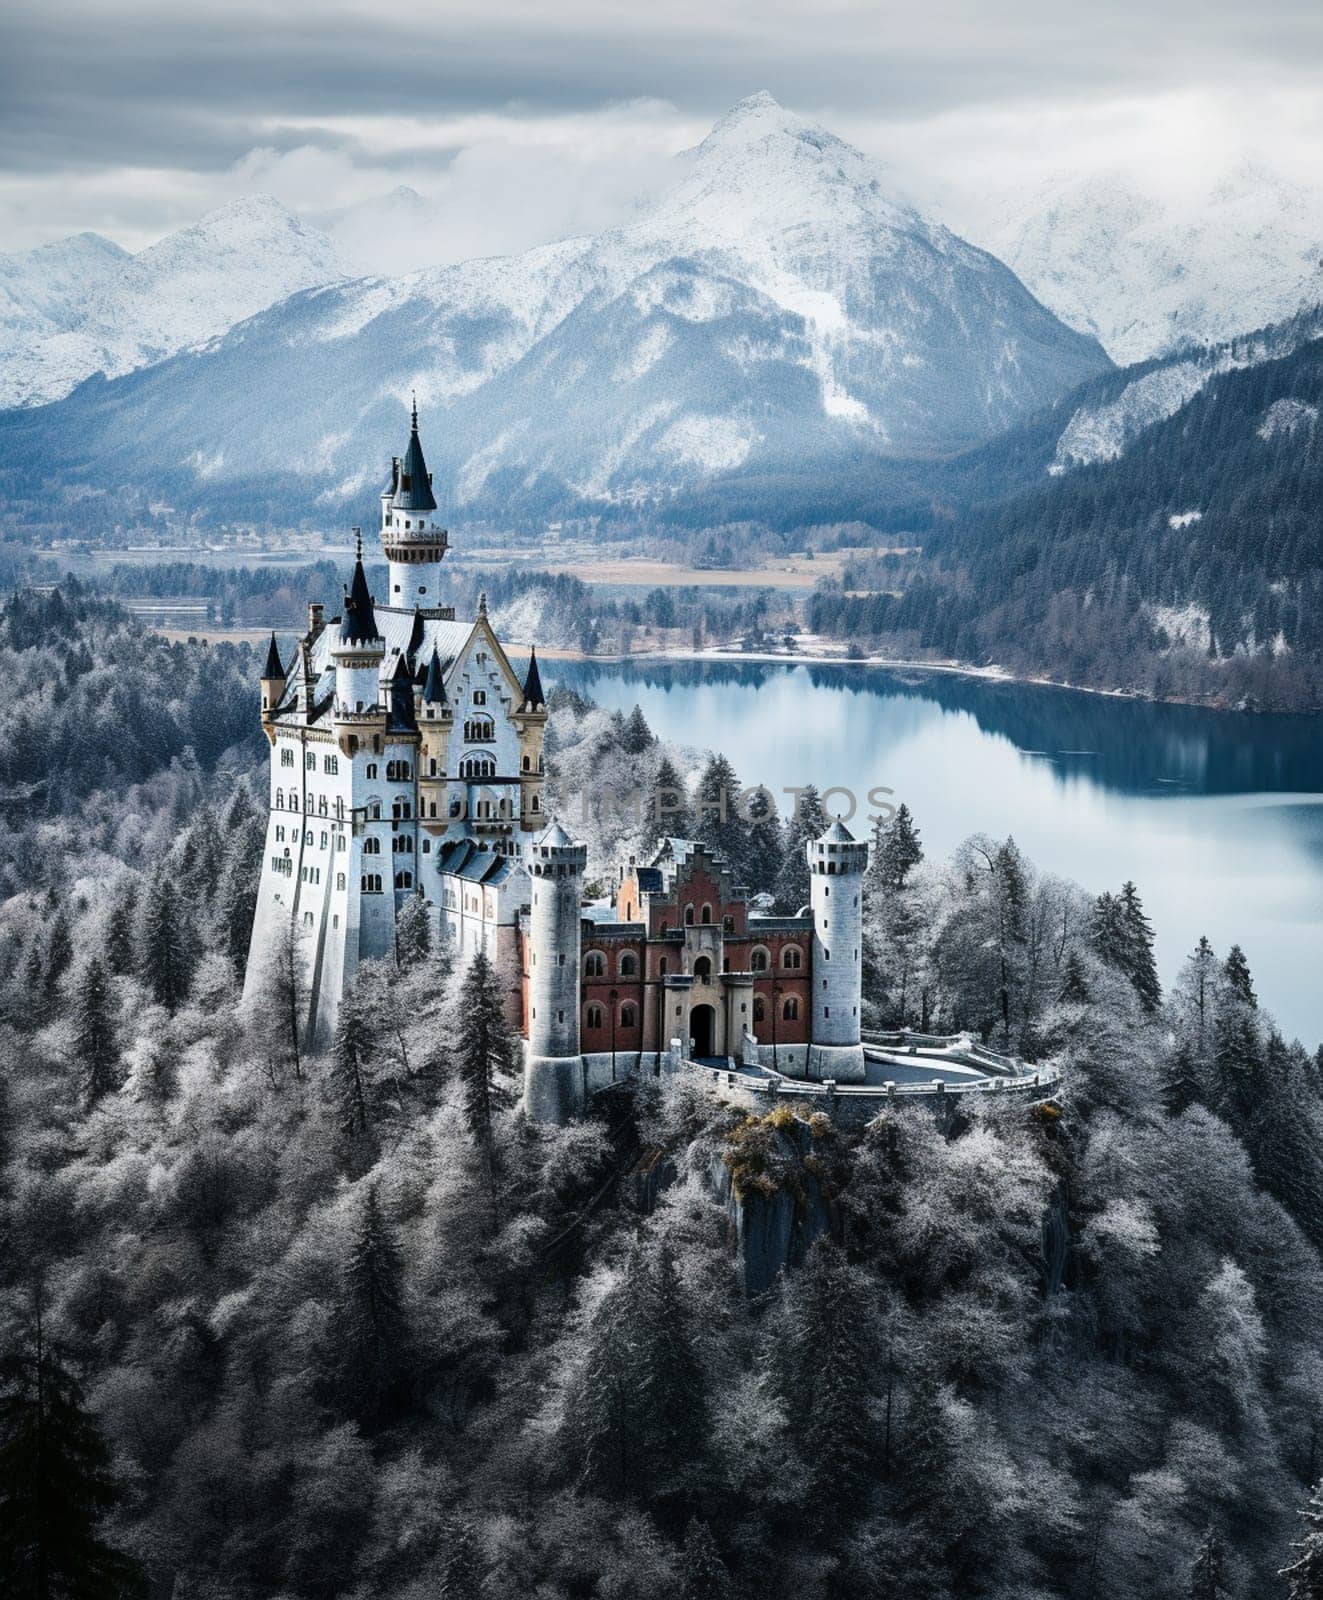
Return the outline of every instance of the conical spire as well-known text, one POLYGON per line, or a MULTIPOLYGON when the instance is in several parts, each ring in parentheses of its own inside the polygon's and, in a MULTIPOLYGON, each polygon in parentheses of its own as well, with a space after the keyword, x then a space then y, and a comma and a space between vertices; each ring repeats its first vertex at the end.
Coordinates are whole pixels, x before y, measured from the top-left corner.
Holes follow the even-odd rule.
POLYGON ((417 727, 414 706, 413 685, 405 659, 402 654, 397 660, 390 686, 390 710, 388 728, 398 731, 414 731, 417 727))
POLYGON ((523 701, 525 706, 535 710, 540 706, 545 706, 545 695, 542 687, 535 648, 531 652, 529 666, 523 689, 523 701))
POLYGON ((396 509, 406 511, 431 511, 437 508, 418 432, 416 400, 411 415, 411 436, 401 467, 392 502, 396 509))
POLYGON ((444 686, 442 666, 435 646, 430 659, 423 691, 423 702, 445 705, 446 698, 444 686))
POLYGON ((423 645, 425 633, 425 626, 421 609, 415 605, 412 623, 411 632, 406 653, 411 674, 415 672, 418 666, 417 657, 423 645))
POLYGON ((367 584, 361 556, 361 535, 350 587, 345 596, 343 616, 340 629, 341 642, 360 644, 383 641, 377 625, 372 597, 367 584))
POLYGON ((266 663, 262 675, 265 680, 284 680, 286 673, 279 654, 275 632, 273 631, 271 635, 266 663))

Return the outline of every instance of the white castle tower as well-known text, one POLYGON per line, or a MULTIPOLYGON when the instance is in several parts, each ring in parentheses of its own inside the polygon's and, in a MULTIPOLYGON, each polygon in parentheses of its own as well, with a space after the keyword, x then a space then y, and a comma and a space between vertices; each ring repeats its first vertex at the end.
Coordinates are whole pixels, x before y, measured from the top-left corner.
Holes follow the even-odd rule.
POLYGON ((587 859, 586 846, 574 842, 559 824, 555 822, 533 841, 526 863, 531 882, 528 952, 529 1011, 525 1067, 525 1109, 533 1120, 561 1122, 583 1110, 584 1092, 580 1038, 580 990, 582 891, 587 859))
POLYGON ((868 845, 856 841, 838 819, 821 836, 806 845, 810 874, 813 929, 811 1026, 809 1056, 810 1077, 858 1083, 865 1075, 859 1016, 862 979, 862 891, 868 860, 868 845))
POLYGON ((419 438, 416 402, 412 409, 411 437, 404 458, 393 457, 391 479, 381 496, 381 538, 389 564, 389 592, 387 600, 389 607, 438 613, 441 563, 448 548, 448 532, 432 523, 431 514, 438 509, 419 438))

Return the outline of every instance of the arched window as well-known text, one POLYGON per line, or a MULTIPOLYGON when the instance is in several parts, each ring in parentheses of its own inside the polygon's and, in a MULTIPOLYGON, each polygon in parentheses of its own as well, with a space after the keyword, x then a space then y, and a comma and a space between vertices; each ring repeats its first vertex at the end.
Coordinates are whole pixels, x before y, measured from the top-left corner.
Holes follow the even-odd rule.
POLYGON ((488 742, 494 739, 495 733, 493 720, 486 716, 474 716, 464 722, 463 737, 466 743, 488 742))
POLYGON ((799 970, 802 965, 802 953, 797 947, 789 946, 782 951, 782 967, 786 970, 799 970))
POLYGON ((606 967, 605 956, 600 952, 594 951, 588 953, 584 959, 584 972, 586 978, 600 978, 605 975, 606 967))
POLYGON ((735 930, 735 920, 733 916, 726 914, 723 918, 723 932, 732 934, 735 930))
POLYGON ((712 906, 708 903, 704 903, 702 907, 700 919, 702 924, 707 925, 711 924, 712 920, 712 906))
POLYGON ((392 801, 392 817, 396 820, 409 820, 412 816, 412 804, 410 798, 399 796, 392 801))
POLYGON ((370 763, 366 765, 365 774, 366 779, 371 780, 375 780, 378 775, 378 767, 377 763, 370 763))
POLYGON ((337 890, 344 890, 346 887, 346 876, 342 871, 336 874, 336 886, 337 890))
POLYGON ((769 954, 766 948, 758 947, 751 952, 750 959, 750 970, 754 972, 765 972, 769 965, 769 954))
POLYGON ((284 803, 284 794, 282 789, 278 788, 275 792, 275 809, 283 809, 284 803))
POLYGON ((394 760, 387 763, 386 777, 388 781, 406 781, 411 780, 413 775, 411 763, 407 760, 394 760))
POLYGON ((381 852, 381 840, 377 837, 373 836, 369 836, 364 838, 362 850, 364 855, 379 855, 381 852))
POLYGON ((636 956, 630 952, 625 952, 619 957, 618 971, 621 978, 637 976, 638 964, 636 956))
POLYGON ((799 1000, 797 996, 789 996, 784 999, 782 1011, 783 1020, 790 1021, 796 1021, 799 1017, 799 1000))
POLYGON ((381 803, 379 799, 374 798, 368 800, 365 807, 366 813, 369 820, 380 820, 381 816, 381 803))
POLYGON ((685 907, 684 917, 685 925, 691 927, 694 923, 694 909, 692 903, 685 907))
POLYGON ((531 757, 526 754, 522 756, 521 770, 526 773, 531 772, 531 757))
POLYGON ((632 1028, 636 1025, 637 1017, 637 1009, 635 1005, 628 1002, 621 1006, 620 1017, 620 1026, 627 1029, 632 1028))
POLYGON ((393 838, 393 852, 398 853, 413 853, 414 843, 412 836, 408 835, 398 835, 393 838))
POLYGON ((588 1006, 586 1014, 586 1026, 590 1029, 600 1029, 603 1021, 603 1013, 601 1005, 593 1004, 588 1006))
POLYGON ((467 756, 460 762, 460 778, 471 779, 492 778, 496 776, 495 760, 490 754, 467 756))
POLYGON ((361 889, 364 894, 378 894, 382 892, 382 879, 379 873, 363 873, 361 880, 361 889))
POLYGON ((668 974, 669 966, 668 959, 664 956, 659 959, 658 972, 660 977, 664 977, 668 974))
POLYGON ((705 983, 710 982, 712 975, 712 965, 710 959, 705 956, 700 956, 693 962, 693 976, 697 981, 705 983))
POLYGON ((756 995, 754 999, 753 1017, 754 1023, 762 1023, 765 1019, 765 1001, 762 996, 756 995))
POLYGON ((407 870, 402 870, 395 873, 395 888, 398 890, 409 889, 413 887, 413 875, 411 871, 407 870))

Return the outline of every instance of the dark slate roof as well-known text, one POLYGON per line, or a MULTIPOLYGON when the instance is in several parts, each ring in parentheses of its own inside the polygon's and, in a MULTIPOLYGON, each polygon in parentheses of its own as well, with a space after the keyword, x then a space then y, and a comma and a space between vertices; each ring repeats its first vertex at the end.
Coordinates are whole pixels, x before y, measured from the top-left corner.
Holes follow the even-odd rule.
POLYGON ((434 646, 427 670, 423 693, 424 701, 444 705, 446 699, 443 668, 437 651, 434 646))
POLYGON ((390 709, 388 729, 394 731, 416 731, 417 725, 414 708, 413 685, 405 660, 403 656, 398 659, 390 687, 390 709))
POLYGON ((527 675, 523 687, 523 695, 524 703, 535 708, 546 703, 539 672, 535 648, 531 653, 527 675))
POLYGON ((414 672, 418 665, 417 658, 423 644, 425 629, 424 621, 420 607, 415 607, 413 615, 411 631, 406 653, 410 671, 414 672))
POLYGON ((410 441, 401 465, 399 478, 392 501, 394 508, 409 511, 431 511, 437 508, 418 433, 416 405, 413 410, 410 441))
POLYGON ((271 637, 263 675, 265 679, 279 679, 283 681, 286 676, 286 670, 281 662, 274 630, 271 637))
POLYGON ((663 892, 663 880, 661 871, 654 867, 642 867, 636 869, 636 874, 639 891, 647 894, 659 893, 663 892))
POLYGON ((382 640, 382 635, 377 625, 372 597, 368 588, 360 555, 355 564, 351 584, 345 598, 340 634, 341 641, 349 643, 365 643, 382 640))

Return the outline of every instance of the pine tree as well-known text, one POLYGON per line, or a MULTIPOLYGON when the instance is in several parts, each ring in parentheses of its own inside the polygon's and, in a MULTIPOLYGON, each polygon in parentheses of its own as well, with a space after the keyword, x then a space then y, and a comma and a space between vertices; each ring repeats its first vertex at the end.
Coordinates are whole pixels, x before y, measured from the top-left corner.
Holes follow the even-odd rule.
POLYGON ((1222 1543, 1214 1527, 1210 1525, 1205 1534, 1191 1568, 1189 1591, 1190 1600, 1227 1600, 1228 1590, 1225 1573, 1225 1561, 1222 1543))
POLYGON ((1203 1098, 1203 1087, 1190 1046, 1178 1041, 1163 1071, 1162 1098, 1164 1109, 1169 1116, 1178 1116, 1203 1098))
POLYGON ((335 1108, 340 1136, 349 1148, 361 1150, 372 1130, 373 1120, 367 1083, 367 1069, 374 1042, 367 1012, 358 995, 352 990, 343 997, 338 1016, 329 1079, 329 1085, 335 1108))
POLYGON ((1223 965, 1223 975, 1231 993, 1245 1005, 1251 1008, 1257 1008, 1257 1001, 1247 960, 1243 951, 1239 944, 1233 944, 1223 965))
POLYGON ((782 913, 792 915, 810 901, 810 875, 807 857, 807 845, 826 831, 829 821, 816 787, 810 785, 797 795, 796 809, 786 824, 783 864, 775 886, 776 909, 782 913))
POLYGON ((477 951, 459 988, 457 1061, 463 1092, 465 1122, 478 1150, 494 1223, 497 1215, 499 1166, 494 1125, 495 1076, 510 1074, 513 1062, 513 1044, 505 1019, 498 977, 484 950, 477 951))
POLYGON ((692 836, 721 858, 738 881, 744 882, 744 870, 748 855, 748 829, 739 808, 740 782, 731 763, 723 755, 711 756, 700 778, 695 801, 695 817, 692 836))
POLYGON ((1218 978, 1218 965, 1214 950, 1206 936, 1201 936, 1186 963, 1172 993, 1198 1063, 1205 1064, 1212 1060, 1218 978))
POLYGON ((1073 949, 1067 954, 1059 996, 1061 1002, 1073 1004, 1088 1004, 1090 995, 1082 959, 1077 951, 1073 949))
POLYGON ((688 838, 692 835, 694 821, 683 781, 669 758, 663 757, 658 766, 644 811, 640 841, 641 859, 646 861, 658 848, 662 839, 668 837, 688 838))
POLYGON ((0 1360, 0 1592, 9 1600, 127 1600, 146 1593, 146 1581, 137 1564, 104 1541, 100 1526, 121 1500, 121 1491, 112 1474, 110 1453, 73 1377, 45 1343, 39 1317, 30 1336, 12 1342, 10 1352, 0 1360))
POLYGON ((136 969, 135 934, 139 910, 137 885, 134 879, 126 877, 118 889, 107 921, 105 941, 110 970, 115 976, 127 976, 136 969))
POLYGON ((907 806, 902 802, 892 818, 878 825, 870 871, 882 889, 894 893, 904 889, 910 872, 924 859, 920 836, 907 806))
POLYGON ((73 949, 68 917, 64 908, 60 906, 50 926, 46 946, 43 979, 44 998, 48 1015, 58 992, 60 982, 68 971, 73 958, 73 949))
POLYGON ((86 962, 77 985, 74 1007, 74 1045, 81 1077, 84 1102, 90 1107, 119 1086, 119 1052, 110 986, 104 963, 95 954, 86 962))
POLYGON ((680 1600, 734 1600, 735 1588, 709 1524, 694 1517, 687 1526, 681 1562, 680 1600))
POLYGON ((397 916, 395 931, 396 960, 401 968, 408 968, 416 965, 428 956, 432 949, 432 907, 421 895, 414 895, 406 903, 397 916))
POLYGON ((655 741, 653 735, 640 706, 636 704, 624 724, 621 741, 623 750, 629 755, 640 755, 647 751, 655 741))
POLYGON ((1013 839, 1009 837, 996 851, 992 861, 993 897, 996 920, 999 1001, 1004 1041, 1010 1043, 1013 1000, 1018 988, 1023 949, 1027 941, 1028 923, 1028 878, 1023 858, 1013 839))
POLYGON ((1161 1000, 1161 987, 1154 958, 1154 939, 1152 926, 1145 914, 1134 882, 1128 881, 1121 886, 1120 905, 1128 939, 1127 974, 1139 997, 1144 1010, 1150 1013, 1155 1012, 1161 1000))
POLYGON ((140 958, 142 974, 155 1001, 173 1013, 187 998, 196 962, 196 951, 191 927, 183 913, 167 871, 156 874, 149 889, 143 920, 140 958))
POLYGON ((412 1346, 404 1302, 404 1272, 402 1258, 381 1210, 377 1186, 375 1181, 365 1183, 358 1210, 350 1254, 344 1270, 341 1295, 333 1327, 339 1393, 342 1405, 368 1429, 390 1421, 400 1406, 412 1346))
POLYGON ((1323 1600, 1323 1481, 1315 1486, 1305 1508, 1300 1515, 1305 1524, 1305 1536, 1290 1547, 1299 1553, 1296 1560, 1278 1574, 1287 1580, 1289 1600, 1323 1600))
POLYGON ((774 797, 769 790, 760 787, 749 796, 747 808, 748 830, 746 856, 739 879, 754 892, 773 893, 784 863, 784 836, 774 797))
POLYGON ((1109 892, 1105 892, 1095 900, 1090 916, 1089 925, 1090 940, 1101 961, 1122 972, 1126 971, 1129 951, 1129 937, 1123 908, 1117 898, 1109 892))

